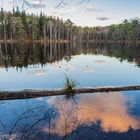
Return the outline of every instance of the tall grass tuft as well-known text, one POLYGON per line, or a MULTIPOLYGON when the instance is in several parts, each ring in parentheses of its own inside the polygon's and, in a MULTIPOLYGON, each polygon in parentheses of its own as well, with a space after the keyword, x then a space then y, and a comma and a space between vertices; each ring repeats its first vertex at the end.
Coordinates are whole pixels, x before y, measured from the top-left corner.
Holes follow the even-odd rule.
POLYGON ((78 82, 74 79, 70 77, 66 76, 65 79, 64 85, 64 89, 66 93, 66 98, 67 100, 72 99, 74 99, 75 92, 74 89, 75 88, 78 86, 78 82))

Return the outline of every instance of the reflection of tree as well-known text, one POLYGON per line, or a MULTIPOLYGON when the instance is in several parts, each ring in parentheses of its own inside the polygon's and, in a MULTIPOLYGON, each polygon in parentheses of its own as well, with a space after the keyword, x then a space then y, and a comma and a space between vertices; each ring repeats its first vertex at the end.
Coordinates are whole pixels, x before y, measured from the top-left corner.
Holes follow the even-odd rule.
MULTIPOLYGON (((47 63, 53 63, 51 62, 62 60, 65 55, 67 55, 66 50, 66 45, 64 44, 60 46, 59 44, 49 44, 46 46, 45 44, 44 46, 39 44, 30 44, 26 45, 26 44, 21 45, 17 44, 12 44, 12 47, 11 44, 6 44, 8 45, 7 47, 1 44, 2 46, 0 49, 0 63, 2 67, 5 66, 6 68, 10 67, 14 67, 16 66, 18 68, 28 67, 28 65, 30 65, 41 64, 42 66, 47 63)), ((69 53, 71 52, 71 48, 69 48, 69 53)))
MULTIPOLYGON (((26 120, 24 119, 28 119, 32 117, 33 117, 34 114, 31 113, 35 110, 41 111, 43 109, 40 107, 34 107, 36 108, 32 108, 25 110, 21 115, 20 114, 14 122, 10 129, 9 134, 10 135, 16 132, 16 130, 21 121, 26 120)), ((41 121, 40 118, 39 121, 41 121)), ((32 125, 31 129, 33 127, 32 125)))
POLYGON ((120 61, 127 60, 130 62, 135 62, 138 67, 140 64, 140 56, 139 54, 140 50, 138 45, 128 45, 130 46, 115 44, 93 43, 75 43, 77 44, 69 43, 60 44, 56 43, 50 44, 4 44, 0 44, 0 65, 1 67, 5 67, 7 70, 9 67, 13 67, 20 68, 27 67, 30 65, 41 64, 42 66, 46 64, 47 63, 52 63, 56 61, 60 61, 63 59, 67 62, 71 60, 73 55, 88 54, 102 54, 108 56, 115 57, 120 59, 120 61))
POLYGON ((70 56, 65 56, 64 58, 66 62, 68 62, 73 58, 70 56))
POLYGON ((3 132, 5 132, 5 128, 6 129, 4 124, 0 119, 0 130, 3 132))
POLYGON ((55 114, 54 110, 50 108, 46 108, 45 106, 38 106, 36 107, 30 107, 24 110, 21 114, 16 116, 16 117, 11 124, 9 131, 6 125, 0 119, 0 127, 1 131, 3 134, 3 136, 1 134, 0 138, 2 137, 8 136, 6 137, 12 138, 13 136, 17 138, 15 139, 31 139, 29 138, 33 136, 31 135, 36 135, 40 129, 44 126, 42 125, 48 126, 48 132, 47 137, 49 137, 51 136, 50 131, 50 129, 52 129, 54 125, 55 114))

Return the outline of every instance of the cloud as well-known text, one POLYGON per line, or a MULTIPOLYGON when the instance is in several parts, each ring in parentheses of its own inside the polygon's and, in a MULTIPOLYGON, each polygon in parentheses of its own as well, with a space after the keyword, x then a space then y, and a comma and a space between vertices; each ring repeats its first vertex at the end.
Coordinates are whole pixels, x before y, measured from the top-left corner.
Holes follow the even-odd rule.
POLYGON ((104 10, 100 8, 97 8, 93 6, 89 6, 85 9, 89 12, 104 12, 104 10))
POLYGON ((78 5, 83 3, 86 2, 90 2, 92 0, 81 0, 77 3, 78 5))
POLYGON ((59 9, 58 11, 58 9, 52 12, 52 14, 56 15, 54 16, 67 17, 72 17, 74 13, 75 14, 77 11, 78 10, 74 7, 70 7, 72 8, 67 8, 59 9))
POLYGON ((27 0, 21 1, 22 0, 17 0, 16 3, 19 7, 22 6, 28 7, 31 8, 40 9, 38 8, 42 9, 40 8, 45 8, 46 6, 46 4, 42 2, 44 1, 42 0, 29 0, 31 1, 27 0))
POLYGON ((103 16, 101 17, 97 17, 97 20, 103 21, 111 19, 108 17, 103 16))
POLYGON ((67 13, 59 13, 59 16, 71 16, 71 13, 69 12, 65 12, 67 13))
POLYGON ((45 8, 47 6, 44 4, 32 4, 30 5, 34 8, 45 8))

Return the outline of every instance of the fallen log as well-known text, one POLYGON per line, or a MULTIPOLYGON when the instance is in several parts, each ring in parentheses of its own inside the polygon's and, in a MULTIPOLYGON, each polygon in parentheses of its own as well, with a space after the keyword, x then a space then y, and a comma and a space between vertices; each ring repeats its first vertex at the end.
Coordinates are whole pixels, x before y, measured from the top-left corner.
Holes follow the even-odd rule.
MULTIPOLYGON (((8 100, 25 99, 34 98, 50 96, 54 96, 67 95, 67 93, 65 89, 54 89, 52 90, 30 90, 14 91, 0 91, 0 100, 8 100)), ((136 85, 134 86, 129 86, 113 87, 105 87, 89 88, 79 88, 73 89, 72 94, 78 94, 93 93, 97 93, 101 92, 100 93, 110 92, 127 91, 140 90, 140 85, 136 85)))

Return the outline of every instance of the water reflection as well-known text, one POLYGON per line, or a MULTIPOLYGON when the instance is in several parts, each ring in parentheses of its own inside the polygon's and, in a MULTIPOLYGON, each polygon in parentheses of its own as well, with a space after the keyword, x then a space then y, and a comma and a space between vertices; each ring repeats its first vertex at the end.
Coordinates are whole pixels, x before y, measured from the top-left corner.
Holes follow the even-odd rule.
POLYGON ((47 74, 48 73, 44 70, 42 69, 38 69, 34 71, 30 71, 27 73, 33 75, 38 76, 43 76, 47 74))
POLYGON ((84 72, 94 72, 94 70, 91 66, 87 65, 86 66, 84 69, 84 72))
MULTIPOLYGON (((30 65, 41 64, 42 66, 46 64, 47 63, 51 63, 60 61, 63 59, 67 62, 71 60, 72 56, 76 55, 85 54, 83 55, 90 54, 98 54, 119 58, 120 60, 121 61, 126 60, 135 63, 138 67, 140 64, 140 46, 135 44, 129 44, 125 45, 115 44, 91 43, 73 44, 69 43, 59 44, 53 43, 55 44, 17 44, 11 43, 13 44, 0 44, 0 65, 1 67, 5 67, 7 70, 9 67, 13 67, 20 68, 27 67, 30 65)), ((101 64, 106 62, 103 60, 96 60, 95 63, 99 63, 101 64)), ((69 66, 65 68, 68 70, 73 70, 73 67, 69 66)), ((54 67, 61 68, 61 65, 57 66, 54 67)))
MULTIPOLYGON (((63 128, 64 128, 64 122, 66 122, 65 120, 66 118, 69 122, 68 123, 71 127, 71 124, 69 123, 73 122, 74 118, 76 119, 77 125, 82 124, 89 125, 89 126, 93 124, 93 123, 97 123, 99 120, 102 129, 107 132, 111 131, 124 132, 128 131, 128 130, 130 127, 134 129, 136 129, 140 127, 140 122, 128 113, 128 109, 127 104, 128 100, 124 96, 119 93, 112 93, 108 94, 104 93, 104 95, 99 94, 95 95, 82 97, 78 105, 78 106, 75 107, 72 101, 67 103, 65 101, 63 102, 56 99, 54 101, 54 97, 51 98, 53 98, 50 102, 50 103, 55 105, 55 106, 59 112, 60 116, 57 123, 58 123, 56 130, 59 130, 63 128)), ((73 125, 76 125, 75 120, 73 125)), ((75 128, 77 127, 79 126, 75 126, 75 128)), ((59 134, 60 131, 58 131, 59 134)))
POLYGON ((1 108, 0 113, 0 126, 1 132, 0 137, 3 138, 7 137, 13 139, 44 139, 61 140, 68 139, 70 140, 85 139, 85 140, 93 138, 98 140, 103 139, 117 140, 116 139, 122 140, 131 138, 133 140, 137 140, 140 136, 140 125, 139 116, 136 114, 132 114, 130 109, 135 107, 134 100, 130 100, 128 97, 121 93, 102 93, 104 94, 97 93, 99 94, 79 96, 78 103, 77 105, 73 100, 65 101, 63 97, 40 98, 36 99, 29 100, 15 101, 7 101, 7 103, 0 105, 1 108), (17 106, 17 108, 14 107, 17 106))
POLYGON ((97 61, 93 61, 98 64, 102 64, 107 63, 103 60, 95 60, 97 61))
MULTIPOLYGON (((140 110, 139 108, 140 102, 135 100, 129 96, 125 96, 121 93, 100 94, 79 96, 77 100, 64 100, 64 97, 41 98, 28 100, 0 102, 0 139, 19 139, 32 140, 36 139, 47 140, 45 139, 58 140, 66 139, 73 140, 86 140, 90 139, 105 140, 122 140, 126 139, 137 140, 140 138, 140 110)), ((58 88, 64 86, 62 81, 64 73, 71 74, 80 82, 80 86, 104 86, 138 84, 140 83, 139 75, 140 73, 139 69, 140 63, 140 50, 138 45, 123 46, 116 44, 100 44, 86 43, 74 45, 75 44, 66 44, 0 44, 0 74, 1 78, 0 83, 0 88, 6 90, 34 88, 58 88), (126 60, 134 64, 133 65, 124 61, 122 60, 126 60), (9 72, 5 72, 5 67, 6 69, 9 72), (104 57, 109 55, 110 57, 104 57), (133 66, 137 64, 137 67, 133 66), (117 59, 111 57, 116 57, 117 59)))
POLYGON ((133 85, 133 84, 137 85, 140 83, 140 79, 138 76, 140 73, 139 67, 140 61, 140 50, 138 45, 125 45, 113 44, 91 43, 73 44, 69 43, 55 44, 16 44, 13 43, 9 44, 0 44, 0 89, 3 90, 31 89, 35 88, 39 89, 54 88, 62 88, 64 75, 68 75, 73 77, 80 82, 79 87, 104 86, 110 86, 133 85))

